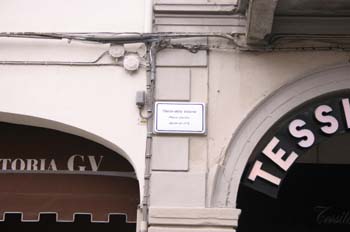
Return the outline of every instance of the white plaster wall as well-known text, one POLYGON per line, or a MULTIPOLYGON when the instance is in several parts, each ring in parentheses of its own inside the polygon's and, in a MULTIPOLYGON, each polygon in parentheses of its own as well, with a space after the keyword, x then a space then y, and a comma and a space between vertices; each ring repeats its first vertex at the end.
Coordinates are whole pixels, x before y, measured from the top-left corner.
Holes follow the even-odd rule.
POLYGON ((144 18, 144 0, 53 0, 2 0, 0 3, 0 31, 15 31, 20 32, 24 31, 43 32, 122 32, 138 32, 143 31, 145 21, 144 18))
MULTIPOLYGON (((104 44, 90 43, 78 41, 73 41, 69 42, 64 40, 31 39, 17 38, 0 38, 0 60, 15 61, 21 60, 30 61, 56 61, 77 62, 75 61, 90 62, 96 60, 103 52, 107 51, 110 45, 108 44, 104 44)), ((103 61, 109 62, 112 60, 107 59, 103 61)))

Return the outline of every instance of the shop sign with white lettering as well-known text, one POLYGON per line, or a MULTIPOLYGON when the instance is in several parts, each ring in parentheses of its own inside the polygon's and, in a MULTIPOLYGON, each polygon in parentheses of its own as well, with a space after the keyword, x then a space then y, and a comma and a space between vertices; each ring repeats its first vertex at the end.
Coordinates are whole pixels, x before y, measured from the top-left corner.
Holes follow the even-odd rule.
POLYGON ((111 214, 126 214, 126 221, 136 221, 136 209, 139 204, 139 185, 132 165, 121 155, 99 144, 81 137, 50 129, 21 125, 0 122, 0 180, 1 184, 0 191, 0 221, 13 212, 20 213, 22 221, 38 221, 44 213, 56 214, 56 221, 74 221, 77 214, 91 215, 91 221, 108 222, 111 214))
POLYGON ((273 197, 277 197, 280 188, 289 170, 299 157, 307 153, 310 148, 334 136, 350 132, 350 93, 347 91, 342 91, 329 94, 307 102, 288 113, 275 124, 263 137, 254 150, 245 169, 242 184, 273 197))
POLYGON ((155 102, 155 113, 154 132, 157 133, 180 134, 203 134, 206 132, 205 107, 205 103, 179 102, 155 102))
POLYGON ((135 173, 132 167, 124 158, 110 150, 102 146, 76 136, 47 129, 41 128, 0 123, 0 175, 5 174, 23 173, 30 174, 62 174, 69 175, 74 174, 99 176, 97 175, 108 176, 123 177, 136 179, 135 173))

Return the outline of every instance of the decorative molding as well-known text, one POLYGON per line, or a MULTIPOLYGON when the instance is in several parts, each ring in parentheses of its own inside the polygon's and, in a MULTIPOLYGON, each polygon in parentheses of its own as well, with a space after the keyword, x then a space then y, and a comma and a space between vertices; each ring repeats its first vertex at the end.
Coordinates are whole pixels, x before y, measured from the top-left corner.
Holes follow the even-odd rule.
POLYGON ((209 2, 202 0, 156 0, 154 6, 154 31, 161 32, 171 31, 174 32, 212 32, 235 33, 244 33, 245 29, 245 16, 241 15, 236 12, 239 5, 238 0, 218 0, 209 2))
POLYGON ((223 15, 189 14, 169 14, 161 13, 163 14, 156 13, 155 16, 154 30, 160 32, 165 32, 169 31, 178 32, 212 32, 235 33, 245 33, 246 20, 244 16, 238 15, 223 15))
POLYGON ((170 13, 181 14, 192 13, 221 14, 231 14, 236 11, 239 6, 239 0, 210 0, 212 1, 204 0, 155 0, 154 5, 154 13, 170 13))
POLYGON ((238 219, 241 211, 239 209, 229 208, 157 208, 151 207, 149 213, 149 222, 151 226, 183 226, 190 225, 203 226, 226 227, 237 227, 238 223, 238 219))
POLYGON ((174 13, 178 14, 195 13, 200 14, 198 13, 215 14, 231 14, 236 10, 237 6, 238 5, 232 4, 226 4, 206 3, 196 4, 192 3, 172 4, 162 4, 156 3, 154 6, 154 12, 157 13, 174 13))

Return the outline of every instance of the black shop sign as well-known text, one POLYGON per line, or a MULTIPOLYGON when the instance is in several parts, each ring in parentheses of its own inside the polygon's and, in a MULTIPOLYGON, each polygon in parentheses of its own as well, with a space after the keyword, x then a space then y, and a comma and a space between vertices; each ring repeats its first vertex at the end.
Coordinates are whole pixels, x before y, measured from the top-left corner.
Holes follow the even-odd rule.
POLYGON ((345 133, 350 129, 350 91, 343 91, 326 95, 307 102, 292 110, 279 120, 263 137, 254 150, 245 169, 242 179, 242 184, 268 195, 277 198, 280 187, 290 168, 300 156, 304 155, 310 148, 333 136, 345 133))

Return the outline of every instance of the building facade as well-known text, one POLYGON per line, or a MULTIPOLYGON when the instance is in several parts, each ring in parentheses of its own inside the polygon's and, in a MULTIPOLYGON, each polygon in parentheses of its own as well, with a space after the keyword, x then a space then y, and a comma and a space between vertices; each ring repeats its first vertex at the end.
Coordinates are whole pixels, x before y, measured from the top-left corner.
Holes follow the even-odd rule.
POLYGON ((332 3, 309 0, 213 0, 98 1, 76 1, 70 5, 63 1, 29 3, 18 0, 1 4, 0 69, 0 119, 4 133, 1 135, 6 145, 1 148, 2 178, 8 187, 13 182, 20 183, 27 178, 40 187, 45 180, 60 183, 60 190, 50 187, 45 199, 39 193, 46 192, 39 187, 28 193, 22 187, 18 190, 4 187, 2 194, 10 192, 14 198, 4 194, 3 202, 23 202, 12 209, 12 203, 2 207, 3 225, 7 225, 7 215, 19 213, 23 216, 18 224, 44 220, 46 214, 56 214, 55 229, 64 224, 64 228, 103 225, 99 230, 120 230, 160 232, 289 231, 343 231, 348 229, 350 222, 350 205, 346 183, 349 175, 347 139, 350 126, 349 77, 349 2, 338 0, 332 3), (70 198, 61 197, 74 192, 78 199, 94 203, 82 208, 70 198), (33 198, 43 202, 57 202, 43 207, 30 206, 33 198), (89 222, 77 223, 81 215, 90 216, 89 222), (41 141, 49 145, 47 149, 36 149, 43 145, 41 141), (74 179, 82 184, 75 188, 74 179), (73 180, 65 185, 65 178, 73 180), (55 193, 59 198, 48 198, 55 193), (17 142, 16 135, 23 135, 17 142))
POLYGON ((6 1, 1 4, 1 77, 2 98, 1 105, 2 138, 13 146, 12 150, 7 146, 1 147, 1 159, 8 160, 6 165, 2 162, 2 178, 6 179, 10 172, 15 179, 22 175, 25 181, 17 182, 21 187, 25 182, 32 187, 30 191, 25 192, 23 187, 16 189, 9 187, 3 187, 2 192, 3 200, 9 203, 1 209, 2 230, 6 231, 14 216, 18 230, 30 227, 43 231, 47 230, 58 231, 75 228, 74 221, 85 221, 81 228, 96 230, 123 230, 136 231, 137 211, 142 195, 145 162, 146 132, 146 121, 139 117, 139 111, 135 103, 136 92, 146 90, 146 72, 144 61, 144 45, 132 44, 128 47, 119 46, 111 48, 109 43, 86 42, 66 39, 51 39, 32 36, 8 37, 7 32, 47 32, 54 33, 105 32, 109 33, 128 32, 147 32, 151 26, 151 19, 147 20, 146 1, 107 1, 37 1, 33 2, 19 1, 6 1), (131 65, 138 71, 131 71, 123 67, 123 56, 129 58, 131 65), (39 223, 45 220, 53 224, 47 228, 39 223), (23 202, 23 204, 11 207, 11 202, 23 202), (120 209, 112 208, 121 205, 120 209))

